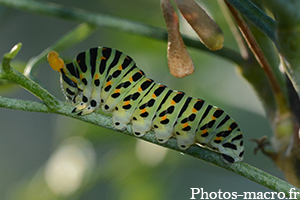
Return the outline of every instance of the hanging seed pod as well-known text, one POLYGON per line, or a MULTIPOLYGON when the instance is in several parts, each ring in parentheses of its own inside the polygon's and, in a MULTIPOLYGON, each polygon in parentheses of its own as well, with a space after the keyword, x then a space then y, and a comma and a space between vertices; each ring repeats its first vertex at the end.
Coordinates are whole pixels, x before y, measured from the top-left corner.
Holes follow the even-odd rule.
POLYGON ((221 29, 216 22, 214 22, 212 18, 193 0, 175 0, 175 2, 183 16, 195 31, 198 35, 201 41, 205 46, 211 50, 218 50, 222 48, 223 46, 224 38, 223 33, 221 29))
POLYGON ((173 76, 178 77, 184 77, 184 76, 192 74, 194 71, 194 66, 192 61, 186 48, 179 31, 179 21, 177 15, 174 10, 169 0, 161 0, 161 5, 164 18, 166 22, 168 34, 168 64, 170 72, 173 76))

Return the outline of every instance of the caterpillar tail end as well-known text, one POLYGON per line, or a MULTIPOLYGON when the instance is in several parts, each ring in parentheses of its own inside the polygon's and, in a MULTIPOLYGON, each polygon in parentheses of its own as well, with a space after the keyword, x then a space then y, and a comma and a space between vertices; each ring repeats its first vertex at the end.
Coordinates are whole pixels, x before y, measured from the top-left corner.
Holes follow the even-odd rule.
POLYGON ((60 58, 58 53, 56 51, 52 51, 48 53, 47 58, 49 64, 52 68, 53 70, 58 71, 64 67, 64 60, 63 62, 62 58, 60 58))

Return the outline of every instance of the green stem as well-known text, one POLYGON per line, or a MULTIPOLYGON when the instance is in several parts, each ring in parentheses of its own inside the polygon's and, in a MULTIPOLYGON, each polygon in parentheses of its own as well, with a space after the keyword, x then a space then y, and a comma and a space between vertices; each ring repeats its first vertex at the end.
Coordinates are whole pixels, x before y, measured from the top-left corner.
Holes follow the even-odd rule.
POLYGON ((54 50, 58 52, 77 44, 84 40, 89 36, 95 31, 95 27, 85 23, 81 23, 83 24, 80 24, 75 28, 60 38, 52 45, 46 49, 37 56, 31 59, 30 60, 27 64, 24 70, 24 75, 26 76, 30 76, 34 71, 36 66, 43 61, 45 61, 48 53, 53 50, 54 50))
POLYGON ((248 20, 251 22, 260 30, 267 36, 276 44, 275 33, 276 26, 276 22, 270 17, 265 13, 249 0, 227 0, 228 4, 229 3, 237 10, 248 20))
MULTIPOLYGON (((116 17, 92 12, 63 6, 57 4, 33 1, 31 0, 0 0, 0 4, 14 8, 51 16, 70 20, 80 22, 85 22, 96 27, 106 27, 116 29, 116 30, 134 34, 144 36, 163 41, 167 41, 167 31, 161 28, 156 27, 149 25, 144 24, 139 22, 116 17)), ((227 48, 224 48, 218 51, 211 51, 204 46, 200 41, 192 39, 186 36, 183 36, 183 39, 186 45, 216 55, 220 56, 224 58, 232 61, 240 65, 246 65, 247 61, 245 60, 236 52, 227 48)))
POLYGON ((50 109, 43 103, 32 101, 15 99, 6 97, 0 96, 0 107, 12 109, 26 111, 33 112, 37 112, 48 113, 52 112, 51 109, 50 109))
MULTIPOLYGON (((74 106, 59 101, 36 83, 26 77, 9 66, 10 57, 4 57, 3 62, 2 71, 0 71, 0 78, 5 78, 19 84, 43 100, 46 104, 35 102, 13 99, 4 97, 0 97, 0 107, 4 107, 14 109, 28 111, 54 113, 71 117, 90 123, 114 130, 116 131, 113 125, 110 117, 94 113, 84 116, 80 116, 70 113, 74 106)), ((0 0, 1 4, 31 11, 55 16, 59 16, 66 19, 71 19, 77 21, 84 21, 96 26, 104 26, 114 28, 128 32, 151 37, 157 39, 166 40, 167 36, 166 31, 158 28, 131 21, 88 12, 80 10, 72 9, 52 4, 48 4, 25 0, 0 0)), ((162 145, 156 141, 154 133, 152 131, 141 138, 152 143, 172 149, 216 165, 238 174, 278 192, 283 192, 287 195, 289 195, 290 188, 294 188, 293 186, 283 181, 245 163, 237 163, 229 165, 224 163, 220 158, 219 154, 205 148, 201 148, 197 146, 193 146, 186 151, 182 151, 178 148, 176 139, 172 138, 165 144, 162 145)), ((185 42, 194 47, 210 52, 199 42, 186 38, 185 37, 185 42)), ((227 56, 233 60, 237 59, 238 53, 231 57, 232 53, 225 48, 225 50, 217 51, 221 56, 227 56)), ((128 125, 127 130, 122 132, 127 135, 133 136, 130 125, 128 125)), ((296 188, 295 192, 300 192, 300 190, 296 188)), ((238 62, 243 62, 243 58, 238 62)))
MULTIPOLYGON (((10 62, 21 48, 21 44, 14 47, 9 53, 5 54, 2 64, 3 70, 0 71, 0 77, 9 80, 22 86, 44 101, 46 105, 37 102, 14 99, 0 96, 0 107, 10 108, 12 109, 35 112, 53 113, 68 116, 74 118, 103 127, 117 131, 114 127, 111 117, 109 117, 95 113, 83 116, 79 116, 71 112, 75 106, 61 102, 37 84, 25 76, 9 66, 10 62)), ((158 143, 152 130, 151 132, 140 138, 142 139, 161 146, 178 151, 191 156, 219 166, 236 173, 278 192, 283 192, 287 194, 292 186, 285 182, 264 172, 244 163, 226 164, 220 159, 220 155, 216 152, 197 146, 193 146, 185 151, 179 149, 175 138, 169 139, 167 143, 163 144, 158 143)), ((127 135, 134 136, 131 130, 131 125, 127 125, 127 130, 121 132, 127 135)))
POLYGON ((21 43, 20 43, 16 45, 15 45, 10 52, 5 54, 2 61, 2 70, 0 70, 0 78, 9 80, 23 87, 27 90, 29 91, 39 98, 50 108, 55 109, 58 105, 59 104, 55 97, 37 83, 25 76, 21 73, 14 69, 10 67, 10 61, 14 58, 21 48, 21 43))
MULTIPOLYGON (((288 195, 291 188, 295 188, 295 187, 278 178, 271 175, 243 162, 232 164, 227 164, 223 162, 218 153, 205 148, 202 148, 198 146, 191 146, 188 150, 184 151, 180 150, 177 145, 177 142, 175 138, 171 138, 167 143, 163 144, 158 143, 153 132, 151 131, 140 138, 140 139, 171 149, 202 160, 226 169, 232 172, 236 173, 245 177, 246 178, 266 187, 277 192, 283 192, 288 195)), ((74 106, 67 103, 61 103, 61 106, 55 110, 47 108, 44 104, 36 102, 30 101, 21 100, 13 99, 5 97, 0 97, 0 107, 4 107, 19 110, 35 112, 52 113, 58 114, 70 117, 93 124, 110 129, 117 131, 114 127, 112 121, 111 117, 105 116, 100 114, 94 113, 84 116, 78 116, 72 113, 71 112, 74 106)), ((130 136, 135 137, 131 130, 131 125, 127 125, 127 130, 120 132, 130 136)), ((300 189, 296 188, 295 192, 300 192, 300 189)))

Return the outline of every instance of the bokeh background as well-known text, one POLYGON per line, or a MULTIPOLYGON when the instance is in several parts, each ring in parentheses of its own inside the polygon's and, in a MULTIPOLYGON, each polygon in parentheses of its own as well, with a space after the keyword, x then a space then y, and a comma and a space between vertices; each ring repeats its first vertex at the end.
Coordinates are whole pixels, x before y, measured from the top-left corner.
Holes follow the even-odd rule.
MULTIPOLYGON (((194 158, 141 141, 135 138, 62 116, 51 114, 26 112, 0 108, 0 199, 71 199, 136 200, 140 199, 147 200, 179 200, 191 198, 191 188, 202 188, 207 192, 264 192, 270 190, 233 173, 194 158)), ((227 111, 239 124, 244 134, 246 151, 244 161, 283 179, 282 174, 270 160, 261 154, 253 155, 254 144, 248 139, 258 138, 264 135, 271 136, 271 130, 261 105, 249 84, 238 74, 233 63, 209 53, 188 48, 195 65, 195 74, 181 79, 170 76, 167 66, 167 43, 106 28, 98 28, 96 32, 85 41, 63 52, 65 56, 72 58, 82 51, 94 46, 107 46, 121 50, 131 56, 148 77, 167 85, 171 88, 184 91, 191 96, 199 97, 227 111)), ((0 55, 7 53, 18 41, 23 43, 22 48, 12 65, 17 68, 22 68, 31 57, 35 56, 52 44, 60 37, 78 25, 77 23, 56 18, 12 9, 0 6, 0 55)), ((52 2, 68 6, 125 18, 160 27, 165 27, 160 8, 159 1, 147 0, 142 1, 136 0, 86 0, 57 0, 52 2)), ((36 76, 50 92, 59 98, 63 99, 59 83, 59 75, 50 68, 46 62, 39 66, 36 76)), ((206 8, 209 13, 221 27, 225 35, 225 45, 237 50, 237 47, 216 1, 202 0, 199 3, 206 8)), ((40 101, 27 91, 14 85, 1 85, 0 95, 16 98, 40 101)), ((181 27, 183 33, 194 36, 192 31, 182 18, 181 27)))

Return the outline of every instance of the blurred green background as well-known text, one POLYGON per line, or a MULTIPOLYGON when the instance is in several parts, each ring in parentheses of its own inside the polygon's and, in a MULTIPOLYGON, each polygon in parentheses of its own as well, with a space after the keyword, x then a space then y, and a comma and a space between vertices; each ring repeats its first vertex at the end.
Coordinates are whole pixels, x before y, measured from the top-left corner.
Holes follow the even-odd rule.
MULTIPOLYGON (((197 159, 141 141, 135 138, 58 115, 25 112, 0 108, 0 199, 64 199, 145 200, 179 200, 191 198, 191 188, 202 188, 207 192, 243 192, 262 192, 270 190, 235 174, 197 159)), ((80 52, 95 46, 106 46, 118 49, 131 56, 148 77, 165 84, 171 88, 184 91, 191 96, 199 97, 225 110, 238 122, 245 136, 245 157, 244 161, 283 179, 282 174, 270 160, 261 154, 253 155, 254 144, 249 141, 250 138, 258 138, 264 135, 271 136, 270 125, 266 119, 261 105, 251 88, 237 73, 232 63, 219 57, 193 49, 188 48, 195 65, 195 74, 181 79, 170 76, 167 66, 167 42, 158 41, 106 28, 100 28, 85 41, 65 51, 64 55, 73 58, 80 52)), ((37 55, 64 34, 78 25, 77 23, 7 8, 0 6, 0 55, 7 53, 18 41, 24 44, 12 65, 20 68, 32 57, 37 55)), ((138 21, 160 27, 165 27, 160 8, 159 1, 147 0, 115 0, 103 1, 57 0, 50 2, 138 21)), ((40 66, 35 76, 56 96, 63 100, 59 82, 59 75, 45 63, 40 66)), ((225 34, 226 46, 237 50, 236 45, 216 1, 202 0, 200 4, 204 6, 222 28, 225 34)), ((16 86, 1 85, 0 94, 8 97, 40 101, 28 92, 16 86)), ((193 36, 193 33, 184 20, 181 19, 182 32, 193 36)))

